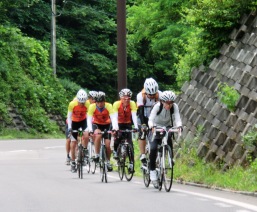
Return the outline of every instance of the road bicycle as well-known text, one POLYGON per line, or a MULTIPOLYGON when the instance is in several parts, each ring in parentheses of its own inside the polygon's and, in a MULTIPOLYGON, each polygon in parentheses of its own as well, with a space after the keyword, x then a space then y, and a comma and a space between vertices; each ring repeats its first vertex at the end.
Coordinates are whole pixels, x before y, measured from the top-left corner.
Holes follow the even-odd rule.
POLYGON ((108 178, 107 174, 108 170, 107 165, 107 155, 106 151, 105 138, 104 138, 106 134, 110 133, 113 131, 109 131, 105 130, 97 133, 94 133, 94 135, 98 135, 100 134, 102 135, 100 151, 99 161, 100 173, 100 177, 101 181, 106 183, 108 182, 108 178))
POLYGON ((170 147, 167 143, 168 137, 169 132, 178 133, 180 133, 179 129, 175 127, 173 127, 168 130, 164 127, 154 127, 154 130, 152 139, 154 139, 157 132, 160 136, 162 141, 160 145, 158 145, 157 156, 156 163, 157 179, 157 184, 154 185, 155 188, 159 189, 159 192, 162 188, 163 183, 166 191, 167 192, 169 192, 171 188, 173 180, 173 168, 174 164, 173 159, 173 149, 172 144, 170 147))
POLYGON ((81 179, 83 179, 83 172, 84 156, 85 156, 84 149, 82 144, 82 140, 83 134, 82 128, 77 129, 79 130, 73 130, 73 132, 77 132, 78 134, 78 139, 77 152, 76 156, 77 154, 77 165, 78 177, 81 179))
POLYGON ((126 179, 128 181, 129 181, 133 178, 134 172, 134 152, 133 145, 128 142, 128 139, 132 132, 133 133, 138 131, 134 129, 132 130, 127 129, 125 130, 118 130, 117 133, 121 132, 121 140, 118 146, 117 151, 117 157, 118 155, 117 163, 120 180, 123 180, 124 174, 126 179))
POLYGON ((87 172, 90 173, 90 170, 92 174, 94 174, 96 169, 96 163, 94 159, 95 157, 95 149, 93 140, 90 136, 89 140, 87 150, 88 148, 88 157, 86 157, 85 164, 87 172))

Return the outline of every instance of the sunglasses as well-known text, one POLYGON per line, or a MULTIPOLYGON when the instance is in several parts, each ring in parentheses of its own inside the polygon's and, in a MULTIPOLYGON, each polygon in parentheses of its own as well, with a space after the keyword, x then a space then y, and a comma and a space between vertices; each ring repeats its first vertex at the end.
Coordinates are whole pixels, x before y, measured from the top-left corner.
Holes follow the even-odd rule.
POLYGON ((156 95, 156 93, 154 94, 147 94, 147 96, 151 96, 152 97, 156 95))

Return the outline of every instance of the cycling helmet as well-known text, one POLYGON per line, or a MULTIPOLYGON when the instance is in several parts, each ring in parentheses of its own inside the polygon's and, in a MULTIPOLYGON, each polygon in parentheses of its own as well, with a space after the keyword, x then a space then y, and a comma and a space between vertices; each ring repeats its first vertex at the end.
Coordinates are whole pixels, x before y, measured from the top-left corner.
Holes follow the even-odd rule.
POLYGON ((145 81, 144 86, 145 92, 148 94, 156 94, 158 91, 158 85, 156 81, 152 78, 147 78, 145 81))
POLYGON ((91 98, 95 99, 98 94, 98 92, 96 91, 89 91, 89 96, 88 94, 89 98, 91 98))
POLYGON ((96 102, 100 102, 105 101, 105 93, 101 91, 99 91, 95 99, 96 99, 96 102))
POLYGON ((131 98, 132 96, 132 91, 130 89, 124 88, 126 89, 122 89, 119 93, 119 95, 120 97, 127 96, 131 98))
POLYGON ((176 95, 171 91, 164 91, 160 96, 160 100, 164 102, 174 102, 176 98, 176 95))
POLYGON ((86 90, 80 89, 77 94, 77 96, 76 96, 79 103, 85 103, 87 99, 87 93, 84 91, 86 90))

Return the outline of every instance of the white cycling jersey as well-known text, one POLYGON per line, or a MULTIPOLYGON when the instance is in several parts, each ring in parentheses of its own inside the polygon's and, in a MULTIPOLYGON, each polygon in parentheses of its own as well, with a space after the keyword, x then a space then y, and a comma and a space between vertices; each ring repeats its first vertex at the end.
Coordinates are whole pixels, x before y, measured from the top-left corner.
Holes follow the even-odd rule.
MULTIPOLYGON (((155 99, 151 99, 147 97, 147 94, 146 97, 146 101, 144 105, 144 100, 142 92, 139 92, 137 95, 137 107, 142 106, 144 106, 144 115, 145 117, 149 117, 150 115, 151 110, 152 106, 156 103, 156 100, 155 99)), ((160 98, 160 96, 162 93, 162 92, 158 90, 159 96, 160 98)))

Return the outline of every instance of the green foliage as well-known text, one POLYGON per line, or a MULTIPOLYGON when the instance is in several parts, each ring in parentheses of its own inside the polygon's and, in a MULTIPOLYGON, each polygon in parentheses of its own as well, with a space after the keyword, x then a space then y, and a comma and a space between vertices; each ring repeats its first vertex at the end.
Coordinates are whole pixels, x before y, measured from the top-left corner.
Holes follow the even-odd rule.
POLYGON ((244 146, 250 148, 251 150, 254 146, 255 147, 257 148, 257 124, 255 124, 255 126, 244 135, 242 136, 243 144, 244 146))
POLYGON ((240 97, 240 94, 236 91, 234 87, 231 87, 229 86, 225 83, 219 83, 218 86, 218 90, 217 94, 221 102, 227 106, 227 107, 230 111, 234 111, 235 110, 235 106, 240 97))
POLYGON ((2 69, 0 73, 0 86, 5 92, 1 93, 0 99, 4 104, 0 105, 2 119, 8 122, 7 109, 9 107, 16 107, 28 126, 40 132, 49 132, 53 133, 60 130, 57 124, 49 119, 48 114, 57 114, 65 117, 67 108, 66 104, 68 103, 64 89, 58 80, 53 76, 52 71, 49 66, 49 55, 48 53, 39 42, 34 39, 23 36, 18 29, 0 25, 0 55, 1 55, 0 59, 2 69))

